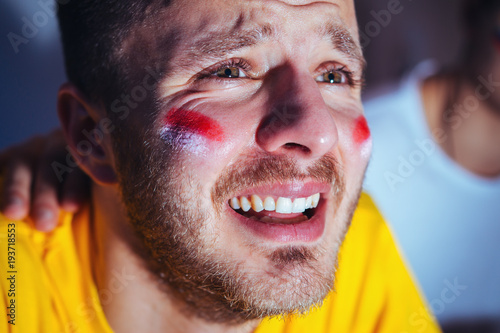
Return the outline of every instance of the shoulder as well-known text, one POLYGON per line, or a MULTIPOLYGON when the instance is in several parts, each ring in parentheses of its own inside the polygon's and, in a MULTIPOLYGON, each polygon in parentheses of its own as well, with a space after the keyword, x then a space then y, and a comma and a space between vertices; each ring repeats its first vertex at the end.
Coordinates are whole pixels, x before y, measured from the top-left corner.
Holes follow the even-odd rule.
POLYGON ((6 247, 0 251, 0 266, 2 270, 0 282, 0 288, 5 303, 10 303, 12 299, 16 305, 15 313, 16 317, 16 328, 28 332, 62 332, 75 325, 83 329, 94 325, 96 321, 91 321, 80 313, 94 303, 88 303, 92 298, 94 290, 88 268, 88 261, 85 257, 88 247, 83 247, 79 243, 87 243, 88 236, 85 232, 88 224, 88 213, 86 209, 75 216, 67 213, 61 213, 58 226, 54 231, 46 233, 35 230, 30 220, 20 221, 11 221, 0 214, 0 243, 10 246, 8 252, 6 247), (7 272, 13 278, 14 286, 3 276, 7 272))
POLYGON ((378 275, 383 274, 382 269, 392 269, 386 265, 396 264, 404 268, 400 261, 399 252, 394 242, 390 229, 369 195, 363 193, 359 200, 358 206, 353 216, 350 228, 346 236, 339 255, 339 262, 338 283, 343 283, 344 276, 349 276, 350 283, 345 284, 345 289, 355 293, 354 289, 360 287, 365 281, 365 277, 372 279, 379 279, 378 275), (352 283, 355 279, 360 280, 352 283))
POLYGON ((14 320, 15 327, 23 331, 38 332, 42 329, 39 323, 42 318, 44 323, 43 328, 54 327, 55 319, 51 313, 46 313, 42 309, 49 309, 53 306, 51 288, 47 282, 52 278, 45 269, 46 249, 48 236, 35 230, 29 221, 12 221, 0 214, 0 243, 5 245, 0 252, 0 265, 2 269, 0 283, 0 289, 3 294, 4 301, 12 307, 9 314, 7 314, 9 320, 14 320))
POLYGON ((337 292, 335 296, 335 301, 339 307, 346 306, 351 310, 352 316, 363 317, 363 323, 352 323, 351 331, 373 331, 373 327, 379 327, 379 332, 394 332, 398 331, 419 332, 440 332, 435 320, 429 312, 418 286, 400 253, 399 248, 392 235, 390 228, 371 199, 367 194, 362 194, 359 203, 358 208, 353 217, 352 224, 341 249, 339 260, 339 268, 337 274, 337 292))
POLYGON ((372 199, 369 195, 363 192, 360 196, 357 207, 353 216, 353 221, 351 227, 357 229, 357 224, 361 223, 365 224, 364 227, 375 228, 382 228, 385 226, 385 222, 383 218, 375 204, 372 199))
MULTIPOLYGON (((353 216, 350 228, 343 243, 342 252, 348 251, 352 245, 358 248, 358 254, 360 244, 368 246, 373 250, 373 246, 378 246, 388 242, 392 245, 392 239, 390 231, 386 222, 370 196, 366 193, 362 193, 359 200, 357 208, 353 216)), ((368 253, 373 251, 364 251, 368 253)))
POLYGON ((21 256, 25 260, 30 262, 34 260, 43 258, 44 249, 50 236, 51 235, 35 230, 33 224, 30 220, 17 220, 19 221, 10 220, 0 213, 0 239, 13 249, 15 249, 16 257, 21 256))

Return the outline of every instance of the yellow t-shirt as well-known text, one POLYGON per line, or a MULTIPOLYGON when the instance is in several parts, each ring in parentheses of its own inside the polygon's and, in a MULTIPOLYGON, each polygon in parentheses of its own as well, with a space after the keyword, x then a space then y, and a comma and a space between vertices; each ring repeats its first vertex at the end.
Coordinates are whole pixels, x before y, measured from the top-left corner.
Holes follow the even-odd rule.
MULTIPOLYGON (((89 213, 87 209, 74 216, 66 213, 61 219, 60 226, 49 234, 35 231, 27 222, 10 222, 0 215, 0 284, 2 291, 0 306, 7 315, 0 315, 0 332, 53 333, 79 332, 104 333, 113 332, 107 322, 99 301, 99 293, 90 273, 89 224, 89 213)), ((377 332, 398 333, 411 332, 428 333, 440 331, 432 317, 428 313, 420 295, 403 263, 387 226, 368 196, 362 195, 351 226, 341 250, 335 290, 328 296, 321 308, 313 310, 306 316, 263 320, 256 333, 278 332, 282 333, 309 332, 359 333, 377 332)))

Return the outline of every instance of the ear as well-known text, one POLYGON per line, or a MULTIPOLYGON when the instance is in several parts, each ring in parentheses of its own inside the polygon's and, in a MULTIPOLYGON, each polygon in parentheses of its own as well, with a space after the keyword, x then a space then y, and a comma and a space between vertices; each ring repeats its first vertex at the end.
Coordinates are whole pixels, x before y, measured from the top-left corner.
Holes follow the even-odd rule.
POLYGON ((70 83, 64 83, 59 90, 57 109, 63 132, 66 138, 69 147, 79 166, 97 183, 101 185, 111 185, 117 183, 117 178, 114 166, 114 161, 110 133, 112 130, 111 120, 106 117, 105 107, 92 104, 77 87, 70 83))

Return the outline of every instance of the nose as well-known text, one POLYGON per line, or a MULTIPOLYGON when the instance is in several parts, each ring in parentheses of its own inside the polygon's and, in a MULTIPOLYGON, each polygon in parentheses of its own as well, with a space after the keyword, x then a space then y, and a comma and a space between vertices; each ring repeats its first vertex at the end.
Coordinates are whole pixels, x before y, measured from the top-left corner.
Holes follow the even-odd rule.
POLYGON ((295 71, 289 66, 284 66, 269 75, 270 79, 267 83, 269 91, 269 102, 266 114, 259 125, 256 135, 257 144, 266 151, 272 153, 281 153, 309 159, 316 159, 330 152, 338 144, 338 131, 331 111, 325 103, 317 83, 308 71, 302 72, 295 71))

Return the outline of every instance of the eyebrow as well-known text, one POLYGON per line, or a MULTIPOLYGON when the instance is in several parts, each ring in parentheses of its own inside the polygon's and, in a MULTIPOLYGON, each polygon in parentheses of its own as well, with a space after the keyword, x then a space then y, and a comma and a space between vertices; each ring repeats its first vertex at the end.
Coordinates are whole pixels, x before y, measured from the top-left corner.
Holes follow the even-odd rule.
POLYGON ((244 48, 252 46, 265 41, 275 34, 274 29, 269 25, 264 25, 253 29, 247 30, 234 31, 226 34, 220 34, 220 32, 215 32, 195 42, 187 51, 189 58, 194 60, 210 58, 217 59, 223 58, 232 52, 244 48))
MULTIPOLYGON (((206 35, 201 38, 188 47, 185 54, 187 58, 194 62, 199 63, 205 62, 208 60, 217 60, 226 58, 232 52, 264 42, 277 34, 274 28, 270 25, 266 24, 252 29, 239 30, 235 25, 228 33, 213 32, 206 35)), ((333 49, 340 52, 349 60, 359 66, 359 71, 363 77, 366 66, 366 62, 360 47, 355 41, 348 29, 335 20, 323 24, 316 29, 316 33, 322 38, 326 38, 331 42, 333 49)))
POLYGON ((366 65, 366 61, 363 55, 362 49, 354 40, 351 33, 342 25, 334 21, 332 21, 324 24, 318 29, 318 33, 323 36, 329 38, 335 49, 340 52, 344 54, 347 58, 356 63, 359 64, 361 72, 364 72, 366 65))

